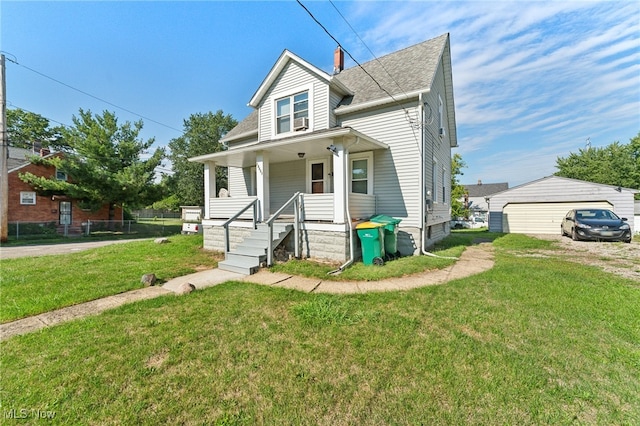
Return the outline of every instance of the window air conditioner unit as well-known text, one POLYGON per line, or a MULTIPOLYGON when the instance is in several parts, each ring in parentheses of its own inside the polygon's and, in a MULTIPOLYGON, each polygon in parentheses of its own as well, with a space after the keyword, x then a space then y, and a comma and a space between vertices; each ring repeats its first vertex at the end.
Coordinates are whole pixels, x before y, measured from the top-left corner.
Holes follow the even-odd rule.
POLYGON ((295 118, 294 121, 293 127, 294 131, 306 130, 309 126, 309 120, 306 116, 301 118, 295 118))
POLYGON ((439 135, 442 139, 445 136, 446 132, 445 133, 445 128, 441 127, 439 129, 439 135))

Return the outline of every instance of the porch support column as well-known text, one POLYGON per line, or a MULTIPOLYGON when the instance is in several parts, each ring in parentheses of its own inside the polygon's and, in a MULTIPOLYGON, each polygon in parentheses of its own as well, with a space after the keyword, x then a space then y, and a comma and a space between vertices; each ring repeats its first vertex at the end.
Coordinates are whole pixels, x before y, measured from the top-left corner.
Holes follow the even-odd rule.
POLYGON ((204 217, 207 219, 211 218, 210 203, 210 199, 215 198, 217 190, 216 185, 216 163, 212 162, 208 162, 204 164, 204 217))
POLYGON ((333 156, 334 202, 334 223, 345 223, 345 211, 347 192, 347 153, 342 143, 334 143, 336 150, 333 156))
POLYGON ((270 204, 270 199, 269 195, 270 191, 269 184, 269 158, 268 153, 264 151, 259 151, 256 156, 256 182, 257 196, 259 200, 258 220, 263 221, 267 220, 270 216, 270 212, 269 208, 270 204))

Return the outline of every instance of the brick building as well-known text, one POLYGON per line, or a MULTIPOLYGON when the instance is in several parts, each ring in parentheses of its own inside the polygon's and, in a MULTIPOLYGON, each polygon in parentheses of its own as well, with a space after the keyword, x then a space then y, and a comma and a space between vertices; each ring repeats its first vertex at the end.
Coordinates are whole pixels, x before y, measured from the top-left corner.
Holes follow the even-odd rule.
MULTIPOLYGON (((67 176, 53 167, 33 164, 29 160, 29 156, 33 156, 34 152, 21 148, 9 147, 8 170, 8 224, 35 222, 46 223, 56 227, 59 233, 77 234, 81 232, 83 223, 90 221, 105 221, 109 219, 109 209, 107 204, 97 211, 92 211, 80 208, 79 201, 63 195, 40 195, 31 186, 20 179, 19 174, 29 172, 35 175, 49 178, 54 177, 61 180, 67 180, 67 176)), ((114 220, 123 220, 123 213, 122 208, 118 206, 115 210, 114 220)), ((39 154, 43 156, 61 155, 43 150, 39 154)))

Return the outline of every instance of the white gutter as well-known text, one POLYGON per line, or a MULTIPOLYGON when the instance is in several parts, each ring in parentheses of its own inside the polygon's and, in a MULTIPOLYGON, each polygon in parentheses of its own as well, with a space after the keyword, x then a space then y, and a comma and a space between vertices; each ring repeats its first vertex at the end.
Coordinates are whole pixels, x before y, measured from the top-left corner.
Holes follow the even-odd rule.
POLYGON ((231 137, 232 138, 221 138, 220 141, 222 143, 227 143, 235 140, 244 138, 258 134, 258 129, 253 129, 231 137))
MULTIPOLYGON (((381 98, 366 102, 357 104, 352 106, 342 106, 333 110, 336 115, 340 115, 349 113, 390 103, 394 103, 414 98, 420 98, 424 90, 420 90, 408 93, 404 93, 397 96, 381 98)), ((427 92, 429 91, 427 88, 427 92)))
MULTIPOLYGON (((337 269, 328 273, 332 275, 340 273, 354 262, 355 242, 353 232, 354 230, 350 214, 349 207, 349 189, 348 180, 345 172, 345 177, 344 181, 345 191, 344 190, 345 197, 345 211, 347 223, 348 223, 350 239, 350 257, 348 261, 342 265, 337 269)), ((345 148, 345 161, 344 165, 348 170, 349 164, 349 149, 350 147, 359 143, 360 139, 357 135, 356 137, 356 141, 352 144, 345 148)))

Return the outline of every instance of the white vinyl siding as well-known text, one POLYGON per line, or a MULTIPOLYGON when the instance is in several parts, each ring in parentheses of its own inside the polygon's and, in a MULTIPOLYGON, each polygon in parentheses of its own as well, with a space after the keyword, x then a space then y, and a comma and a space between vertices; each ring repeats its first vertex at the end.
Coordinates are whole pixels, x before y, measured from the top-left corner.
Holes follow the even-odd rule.
POLYGON ((249 189, 251 180, 249 168, 228 167, 228 185, 229 195, 233 197, 237 197, 251 195, 256 195, 249 193, 249 189))
POLYGON ((304 220, 330 221, 333 219, 334 211, 334 195, 330 192, 325 194, 304 194, 303 202, 304 216, 304 220))
POLYGON ((270 169, 270 212, 275 212, 291 198, 291 196, 297 192, 305 192, 305 174, 306 160, 298 160, 283 163, 271 164, 270 169))
POLYGON ((441 125, 445 127, 448 122, 448 106, 444 103, 440 109, 440 103, 447 99, 443 69, 441 64, 437 70, 431 90, 423 99, 426 104, 424 114, 423 126, 422 130, 425 143, 425 180, 424 185, 426 190, 430 190, 432 203, 428 212, 427 223, 434 226, 443 223, 448 223, 450 219, 450 208, 451 156, 450 135, 446 134, 441 138, 438 133, 441 125))
POLYGON ((337 120, 335 115, 333 112, 340 102, 343 96, 337 93, 332 91, 329 95, 329 112, 328 110, 329 115, 328 119, 329 127, 335 127, 337 124, 337 120))
POLYGON ((309 131, 329 128, 329 115, 327 111, 329 107, 329 91, 327 83, 320 80, 318 76, 296 63, 290 62, 276 79, 259 106, 259 140, 270 140, 276 136, 275 121, 276 113, 275 108, 277 100, 306 90, 309 94, 309 131))
POLYGON ((405 110, 414 117, 417 111, 416 102, 411 103, 407 102, 402 105, 404 109, 397 105, 386 107, 374 112, 370 111, 358 113, 342 117, 341 126, 349 126, 377 140, 389 145, 390 149, 373 151, 373 165, 374 193, 377 197, 377 213, 392 216, 402 219, 402 225, 409 226, 419 226, 420 197, 421 191, 419 187, 420 161, 420 150, 419 133, 406 121, 405 110))

